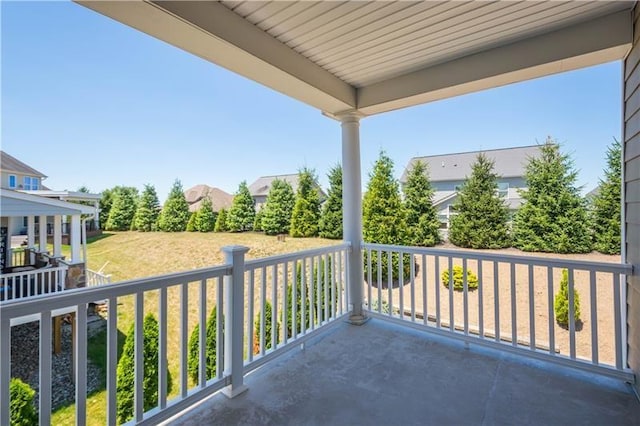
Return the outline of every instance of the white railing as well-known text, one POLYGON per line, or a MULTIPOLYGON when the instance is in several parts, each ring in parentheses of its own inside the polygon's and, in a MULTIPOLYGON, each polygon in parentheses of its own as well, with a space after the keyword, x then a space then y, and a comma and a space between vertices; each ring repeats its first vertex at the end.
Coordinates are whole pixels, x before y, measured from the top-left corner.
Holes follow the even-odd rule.
POLYGON ((0 310, 0 425, 9 424, 9 385, 11 374, 11 324, 23 318, 36 317, 39 321, 39 424, 51 424, 51 318, 66 312, 75 312, 74 358, 75 408, 76 424, 85 424, 87 417, 87 308, 89 303, 99 300, 107 300, 107 333, 106 410, 107 424, 117 424, 116 372, 118 361, 118 312, 124 304, 131 306, 135 339, 134 352, 134 405, 132 422, 143 424, 158 424, 221 389, 229 396, 235 396, 244 390, 243 377, 247 372, 302 342, 346 312, 347 306, 345 263, 348 244, 245 262, 244 255, 247 249, 242 247, 225 247, 226 265, 186 272, 66 291, 43 298, 6 302, 0 310), (158 398, 155 408, 144 408, 143 387, 144 379, 143 325, 145 314, 157 315, 159 327, 158 338, 158 398), (196 336, 198 344, 196 378, 189 363, 190 341, 196 325, 200 328, 196 336), (215 323, 214 336, 215 364, 212 372, 207 347, 212 343, 207 327, 215 306, 215 323), (179 393, 169 401, 169 365, 177 366, 179 393), (270 337, 265 332, 269 316, 274 319, 270 337), (254 315, 258 315, 259 337, 254 337, 256 332, 254 315), (290 309, 293 314, 291 321, 286 320, 290 309), (267 301, 271 307, 270 315, 266 312, 267 301))
POLYGON ((631 265, 539 257, 509 255, 474 251, 408 247, 364 243, 365 307, 370 313, 421 328, 512 351, 625 379, 632 378, 630 371, 625 368, 626 322, 623 309, 625 297, 624 276, 632 271, 631 265), (557 323, 554 305, 564 276, 567 283, 566 324, 557 323), (453 272, 443 277, 443 272, 457 269, 460 283, 456 286, 453 272))
POLYGON ((65 265, 58 267, 48 267, 0 275, 0 302, 21 299, 63 291, 65 288, 65 283, 67 268, 65 265))
POLYGON ((23 266, 29 263, 30 262, 25 263, 26 259, 27 251, 24 247, 20 247, 18 248, 14 248, 10 249, 11 262, 11 266, 23 266))
POLYGON ((91 270, 87 268, 85 271, 86 275, 86 287, 90 287, 109 284, 111 283, 111 274, 107 275, 96 271, 91 270))

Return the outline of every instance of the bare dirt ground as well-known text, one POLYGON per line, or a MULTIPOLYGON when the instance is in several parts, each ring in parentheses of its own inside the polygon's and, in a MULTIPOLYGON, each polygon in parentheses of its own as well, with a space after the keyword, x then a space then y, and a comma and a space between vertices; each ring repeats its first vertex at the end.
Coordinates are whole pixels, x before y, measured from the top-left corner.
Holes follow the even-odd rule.
MULTIPOLYGON (((555 339, 555 351, 570 356, 570 332, 555 322, 549 323, 550 305, 547 267, 538 266, 532 267, 533 284, 529 285, 529 267, 525 265, 515 265, 514 292, 512 292, 511 266, 505 262, 498 265, 498 282, 494 283, 494 262, 483 261, 479 289, 468 292, 466 318, 471 333, 478 333, 481 321, 486 338, 494 338, 498 327, 500 338, 511 342, 514 329, 518 343, 530 345, 531 335, 535 336, 535 346, 543 350, 549 350, 552 332, 555 339), (496 321, 496 305, 498 314, 499 328, 496 321), (511 311, 514 300, 515 312, 511 311)), ((591 289, 589 272, 576 270, 574 283, 580 299, 581 314, 575 333, 576 357, 590 359, 596 354, 600 363, 615 366, 614 300, 614 282, 612 273, 597 273, 591 289), (595 295, 596 304, 592 304, 592 293, 595 295), (598 338, 592 346, 592 335, 598 338)), ((452 318, 456 327, 464 328, 465 318, 465 302, 463 291, 449 291, 436 276, 435 257, 427 255, 424 266, 422 256, 417 255, 414 260, 418 266, 414 281, 415 285, 405 284, 402 288, 382 289, 379 294, 376 281, 369 297, 369 289, 365 287, 365 298, 370 297, 375 306, 375 301, 379 296, 384 301, 391 299, 394 307, 410 314, 413 307, 419 322, 424 315, 426 299, 426 314, 433 320, 439 312, 442 323, 448 327, 452 318)), ((487 250, 488 253, 615 263, 620 263, 620 257, 595 253, 572 255, 525 253, 515 249, 487 250)), ((562 269, 555 267, 552 271, 552 296, 559 292, 562 269)), ((478 261, 468 259, 466 267, 478 276, 478 261)), ((438 275, 448 268, 448 258, 440 257, 438 275)), ((462 265, 461 259, 453 259, 453 265, 462 265)), ((449 246, 437 248, 456 249, 449 246)), ((553 302, 551 298, 551 311, 553 311, 553 302)))

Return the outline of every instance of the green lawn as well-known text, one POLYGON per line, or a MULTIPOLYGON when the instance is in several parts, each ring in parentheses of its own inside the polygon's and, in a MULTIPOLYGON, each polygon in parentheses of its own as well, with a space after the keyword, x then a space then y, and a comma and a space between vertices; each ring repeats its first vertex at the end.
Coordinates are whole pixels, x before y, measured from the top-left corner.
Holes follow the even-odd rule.
MULTIPOLYGON (((103 273, 111 274, 113 282, 222 264, 224 256, 220 249, 227 245, 243 245, 250 248, 246 258, 256 258, 320 247, 339 243, 339 241, 316 238, 304 239, 287 238, 285 242, 278 242, 276 238, 256 233, 160 233, 119 232, 106 234, 102 237, 89 241, 87 252, 89 269, 98 270, 104 267, 103 273)), ((179 367, 178 363, 179 343, 178 323, 179 317, 179 288, 175 287, 168 290, 168 347, 169 369, 174 385, 169 396, 178 395, 179 367)), ((106 391, 102 390, 88 397, 87 404, 88 415, 87 424, 104 425, 106 421, 106 391)), ((118 300, 118 328, 124 337, 133 321, 133 297, 123 297, 118 300)), ((105 367, 106 333, 100 333, 89 341, 89 358, 100 367, 105 367)), ((55 411, 52 418, 52 424, 73 424, 75 420, 75 407, 71 405, 55 411)), ((157 314, 157 292, 145 293, 145 313, 150 312, 157 314)), ((189 310, 189 329, 196 325, 198 313, 197 303, 192 303, 189 310)), ((190 301, 198 301, 197 287, 189 290, 190 301)), ((212 295, 207 298, 209 308, 215 302, 212 295)))

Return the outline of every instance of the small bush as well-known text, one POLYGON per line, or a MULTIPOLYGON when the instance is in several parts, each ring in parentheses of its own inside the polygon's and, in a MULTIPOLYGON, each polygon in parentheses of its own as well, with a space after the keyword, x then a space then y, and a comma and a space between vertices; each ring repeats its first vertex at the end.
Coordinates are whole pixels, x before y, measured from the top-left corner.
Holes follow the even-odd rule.
MULTIPOLYGON (((568 272, 566 269, 562 271, 562 277, 559 292, 556 294, 554 302, 554 309, 557 323, 562 326, 566 327, 569 323, 569 301, 568 278, 568 272)), ((577 323, 580 319, 580 300, 578 292, 574 287, 574 322, 577 323)))
MULTIPOLYGON (((272 306, 270 302, 266 300, 265 307, 265 338, 264 340, 265 350, 268 350, 272 348, 272 329, 273 325, 272 316, 273 318, 272 306)), ((260 344, 261 322, 261 314, 259 311, 256 315, 254 323, 254 346, 253 344, 254 354, 260 353, 260 344)), ((280 321, 276 325, 276 342, 278 339, 278 334, 280 326, 280 321)))
POLYGON ((10 382, 10 424, 13 426, 30 426, 38 423, 38 416, 34 404, 35 391, 27 384, 16 378, 12 378, 10 382))
MULTIPOLYGON (((217 309, 215 305, 210 314, 206 324, 206 349, 205 353, 206 369, 206 380, 213 378, 216 374, 216 351, 217 329, 217 309)), ((199 370, 199 324, 197 324, 193 330, 189 340, 188 359, 188 373, 194 382, 198 382, 199 370)))
POLYGON ((391 313, 391 308, 387 300, 382 300, 382 301, 381 305, 379 299, 375 299, 371 304, 370 309, 373 312, 377 312, 379 311, 379 309, 382 314, 387 314, 391 313))
MULTIPOLYGON (((460 291, 464 289, 464 285, 463 270, 462 266, 453 266, 453 278, 454 290, 460 291)), ((478 279, 476 275, 469 269, 467 269, 467 288, 470 290, 477 289, 478 285, 478 279)), ((449 288, 450 275, 450 270, 446 269, 441 275, 442 282, 445 287, 449 288)))

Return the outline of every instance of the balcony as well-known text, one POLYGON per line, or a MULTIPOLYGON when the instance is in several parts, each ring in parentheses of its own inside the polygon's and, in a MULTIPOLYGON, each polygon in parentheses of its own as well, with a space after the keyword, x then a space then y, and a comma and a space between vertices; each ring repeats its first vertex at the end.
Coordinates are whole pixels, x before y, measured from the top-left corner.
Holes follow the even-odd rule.
POLYGON ((107 301, 107 325, 106 422, 116 424, 117 403, 116 378, 119 309, 126 300, 132 303, 135 331, 134 401, 131 422, 143 424, 174 423, 316 424, 351 423, 398 424, 554 423, 639 424, 640 406, 628 384, 634 381, 634 372, 626 368, 625 274, 631 273, 630 265, 455 250, 429 249, 371 244, 363 244, 364 271, 362 282, 349 282, 352 258, 358 259, 347 244, 246 261, 244 247, 227 247, 225 265, 185 272, 3 302, 0 317, 0 425, 8 424, 11 326, 25 317, 39 319, 39 409, 41 425, 51 423, 51 318, 62 312, 75 311, 74 364, 77 424, 84 424, 91 414, 87 409, 87 304, 97 300, 107 301), (159 319, 158 396, 156 407, 143 407, 143 317, 151 312, 159 319), (213 306, 217 306, 215 374, 206 376, 206 323, 213 306), (559 327, 554 316, 554 298, 565 278, 568 293, 567 324, 559 327), (188 373, 189 340, 195 325, 199 325, 196 379, 188 373), (358 326, 348 324, 350 304, 359 296, 370 321, 358 326), (441 273, 457 266, 462 272, 463 281, 457 290, 451 273, 447 283, 441 273), (173 389, 168 386, 169 365, 179 372, 172 377, 173 389), (269 328, 269 318, 278 320, 269 328))

